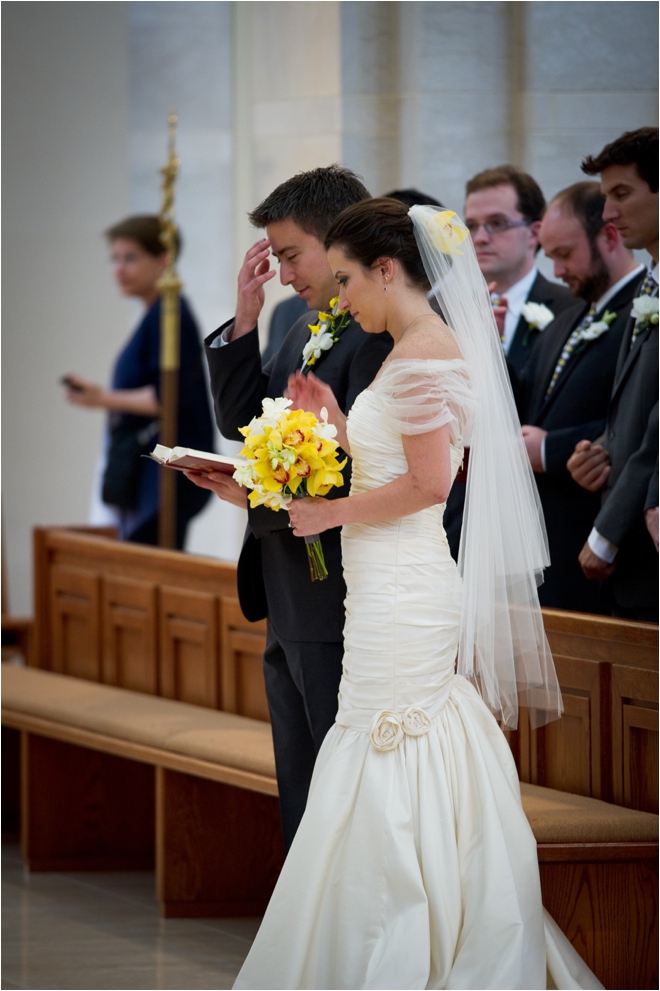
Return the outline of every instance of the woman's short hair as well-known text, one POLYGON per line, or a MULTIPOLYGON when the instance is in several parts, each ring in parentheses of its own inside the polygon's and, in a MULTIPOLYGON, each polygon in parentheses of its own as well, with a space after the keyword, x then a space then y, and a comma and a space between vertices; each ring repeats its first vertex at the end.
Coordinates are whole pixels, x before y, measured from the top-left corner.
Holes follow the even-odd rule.
MULTIPOLYGON (((123 238, 135 241, 149 254, 155 257, 161 257, 166 250, 161 238, 162 225, 160 219, 157 215, 135 215, 126 218, 118 223, 111 226, 104 233, 109 243, 119 238, 123 238)), ((175 239, 176 257, 180 253, 182 244, 181 237, 177 228, 175 239)))
POLYGON ((366 269, 370 268, 381 258, 391 258, 399 261, 411 285, 429 291, 430 285, 425 272, 415 237, 413 224, 408 212, 408 207, 398 200, 383 197, 365 200, 347 208, 338 216, 328 231, 325 241, 326 250, 335 245, 341 248, 347 257, 358 262, 366 269))

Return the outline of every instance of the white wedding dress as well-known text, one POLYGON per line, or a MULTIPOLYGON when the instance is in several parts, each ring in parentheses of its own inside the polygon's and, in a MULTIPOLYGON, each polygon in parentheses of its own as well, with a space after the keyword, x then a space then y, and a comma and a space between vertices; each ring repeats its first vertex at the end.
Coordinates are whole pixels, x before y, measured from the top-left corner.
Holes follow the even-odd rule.
MULTIPOLYGON (((602 987, 542 907, 535 840, 521 807, 518 779, 508 743, 474 687, 455 672, 460 610, 460 584, 442 526, 443 506, 436 506, 392 522, 345 526, 342 533, 344 570, 347 586, 344 666, 337 719, 319 753, 305 813, 255 941, 234 987, 245 989, 481 989, 598 988, 602 987)), ((472 403, 464 361, 390 361, 368 391, 361 393, 349 415, 348 434, 353 461, 352 494, 383 485, 407 470, 401 437, 403 420, 411 418, 410 405, 400 399, 403 380, 428 428, 450 423, 453 476, 461 464, 472 403)))

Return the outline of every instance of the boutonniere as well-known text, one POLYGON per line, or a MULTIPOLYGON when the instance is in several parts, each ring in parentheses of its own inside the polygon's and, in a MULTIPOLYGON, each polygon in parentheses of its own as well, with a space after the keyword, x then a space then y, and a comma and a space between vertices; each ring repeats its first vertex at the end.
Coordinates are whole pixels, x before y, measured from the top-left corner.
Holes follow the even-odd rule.
POLYGON ((525 320, 528 326, 528 330, 525 335, 523 342, 523 346, 527 345, 530 332, 534 331, 541 332, 555 319, 554 313, 545 305, 532 302, 526 302, 521 309, 521 314, 525 320))
POLYGON ((321 356, 323 352, 330 350, 339 338, 340 332, 348 325, 349 319, 348 311, 339 309, 339 297, 336 297, 329 302, 330 313, 318 312, 318 323, 314 325, 308 325, 311 332, 311 336, 303 348, 302 357, 302 368, 311 367, 321 356))
POLYGON ((643 295, 634 299, 632 305, 632 312, 636 320, 639 329, 645 328, 648 325, 658 325, 659 319, 659 302, 658 297, 643 295))
POLYGON ((594 321, 580 332, 579 341, 589 342, 595 340, 609 330, 611 324, 616 319, 617 313, 606 310, 599 321, 594 321))

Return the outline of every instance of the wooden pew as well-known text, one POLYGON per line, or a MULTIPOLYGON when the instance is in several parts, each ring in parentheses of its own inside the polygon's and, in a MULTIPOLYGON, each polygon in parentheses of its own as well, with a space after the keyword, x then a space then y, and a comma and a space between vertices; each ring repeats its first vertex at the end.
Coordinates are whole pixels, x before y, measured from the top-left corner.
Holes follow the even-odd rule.
MULTIPOLYGON (((265 623, 249 624, 242 616, 236 598, 235 564, 113 541, 56 528, 35 530, 35 664, 43 668, 266 720, 268 716, 260 659, 265 645, 265 623)), ((508 735, 522 781, 609 801, 643 811, 658 812, 658 626, 545 609, 544 618, 564 697, 565 713, 561 720, 532 733, 522 713, 519 730, 508 735)))

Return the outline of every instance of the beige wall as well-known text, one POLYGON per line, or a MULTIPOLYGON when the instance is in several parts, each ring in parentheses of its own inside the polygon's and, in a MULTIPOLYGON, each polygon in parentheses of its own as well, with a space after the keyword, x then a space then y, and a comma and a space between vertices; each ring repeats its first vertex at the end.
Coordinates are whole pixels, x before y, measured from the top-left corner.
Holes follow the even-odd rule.
POLYGON ((3 519, 11 607, 16 612, 29 610, 31 574, 30 531, 36 523, 77 523, 86 521, 92 476, 102 431, 102 415, 80 411, 65 404, 59 377, 71 370, 104 382, 133 310, 118 298, 108 274, 107 253, 100 231, 127 211, 129 199, 128 148, 128 56, 125 3, 34 3, 3 4, 3 294, 2 305, 3 519))

